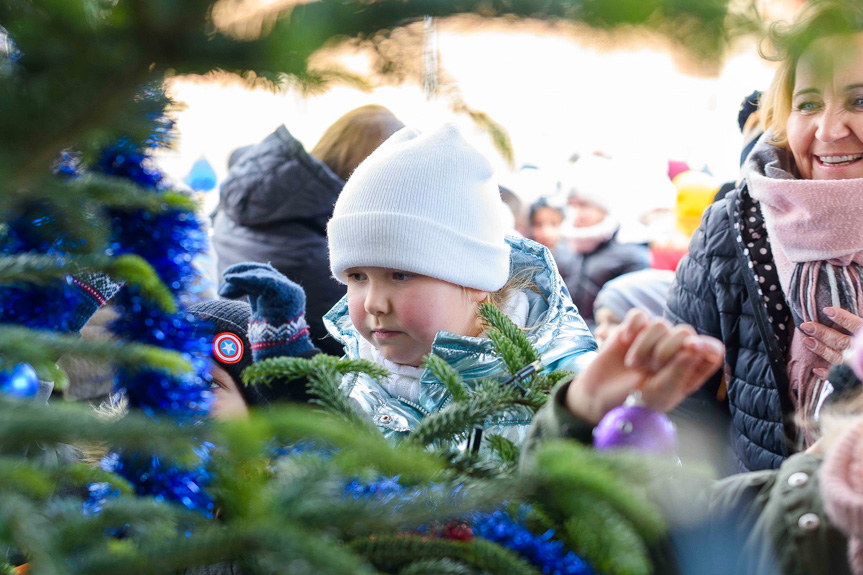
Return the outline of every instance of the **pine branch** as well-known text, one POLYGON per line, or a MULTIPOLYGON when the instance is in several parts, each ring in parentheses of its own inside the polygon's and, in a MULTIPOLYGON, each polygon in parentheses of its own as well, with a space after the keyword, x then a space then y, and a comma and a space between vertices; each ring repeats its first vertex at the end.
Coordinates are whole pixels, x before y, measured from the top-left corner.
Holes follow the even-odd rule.
POLYGON ((371 563, 383 571, 390 572, 400 569, 420 559, 442 559, 447 558, 462 562, 491 574, 539 575, 538 571, 514 552, 482 539, 475 539, 469 543, 465 542, 410 536, 398 536, 396 537, 382 537, 352 542, 351 546, 355 551, 368 558, 371 563))
POLYGON ((485 303, 480 306, 480 315, 484 323, 490 328, 490 332, 496 331, 501 333, 505 339, 518 349, 518 361, 521 363, 512 373, 539 359, 539 356, 528 339, 524 331, 518 328, 510 318, 500 310, 491 304, 485 303))
POLYGON ((375 379, 383 378, 389 375, 388 371, 379 364, 366 360, 360 359, 340 358, 324 354, 319 354, 310 359, 295 357, 281 357, 271 358, 255 363, 243 371, 242 377, 245 384, 268 384, 277 380, 292 380, 302 378, 308 378, 315 374, 325 371, 332 372, 340 376, 355 372, 364 373, 375 379))
POLYGON ((58 575, 64 572, 61 557, 56 557, 52 551, 56 543, 52 526, 40 512, 40 508, 27 499, 16 494, 4 493, 0 498, 0 523, 3 527, 3 538, 7 544, 16 548, 27 556, 32 568, 38 572, 58 575))
POLYGON ((418 445, 429 445, 437 442, 450 441, 468 435, 475 426, 484 424, 489 417, 494 414, 502 414, 508 408, 517 404, 517 398, 510 388, 501 388, 495 384, 473 395, 467 403, 453 403, 436 412, 425 417, 415 428, 405 441, 418 445))
POLYGON ((522 351, 514 342, 501 332, 495 329, 491 329, 486 334, 491 342, 495 352, 503 361, 509 374, 513 375, 529 363, 526 359, 522 351))
POLYGON ((144 297, 159 305, 161 309, 169 313, 176 313, 177 303, 170 291, 162 282, 150 264, 140 256, 129 254, 114 258, 106 256, 92 255, 63 257, 59 256, 27 253, 18 255, 0 256, 0 284, 7 284, 15 282, 27 282, 39 285, 47 284, 53 281, 64 280, 66 276, 90 272, 101 271, 117 281, 121 281, 128 285, 137 285, 144 297))
POLYGON ((171 191, 156 194, 135 184, 128 179, 95 173, 89 173, 73 178, 60 178, 47 172, 37 183, 26 188, 11 189, 0 196, 0 213, 10 213, 16 206, 33 204, 39 202, 50 204, 55 217, 60 221, 55 225, 67 231, 69 236, 88 240, 86 247, 97 253, 103 251, 108 232, 108 223, 104 219, 107 210, 123 211, 144 210, 152 214, 159 214, 169 210, 196 211, 197 201, 187 194, 171 191))
POLYGON ((474 575, 476 572, 463 563, 446 558, 441 559, 426 559, 413 562, 409 564, 399 571, 399 575, 474 575))
POLYGON ((545 390, 549 391, 555 387, 560 381, 569 377, 573 377, 576 373, 563 370, 555 370, 555 371, 543 374, 542 375, 545 379, 542 385, 545 390))
POLYGON ((339 385, 342 375, 336 371, 324 368, 308 376, 308 391, 316 397, 309 402, 323 407, 327 411, 337 415, 358 427, 368 429, 372 428, 371 422, 367 415, 359 411, 358 407, 342 390, 339 385))
POLYGON ((203 433, 201 428, 180 427, 167 423, 159 423, 137 413, 131 413, 116 421, 105 421, 98 418, 86 405, 61 403, 50 406, 0 399, 0 445, 5 453, 15 453, 37 442, 44 445, 65 444, 74 444, 86 442, 104 442, 106 438, 119 445, 148 454, 156 454, 168 461, 184 462, 193 458, 192 450, 203 433))
POLYGON ((496 434, 486 436, 487 444, 493 453, 500 459, 503 464, 507 464, 511 466, 517 466, 520 458, 520 449, 515 443, 500 435, 496 434))
POLYGON ((87 340, 74 335, 59 335, 53 332, 23 328, 4 323, 0 328, 0 355, 13 364, 24 362, 36 366, 52 364, 62 355, 67 354, 99 360, 111 360, 128 370, 151 369, 173 373, 181 373, 192 370, 188 360, 179 353, 148 345, 107 341, 87 340))
POLYGON ((631 523, 643 539, 650 541, 656 540, 667 529, 661 513, 635 484, 627 484, 621 479, 622 473, 603 460, 602 456, 572 442, 550 441, 538 449, 535 468, 531 475, 539 487, 536 494, 547 510, 552 510, 562 518, 566 518, 577 515, 582 507, 576 498, 589 496, 599 501, 604 501, 631 523))
POLYGON ((44 500, 53 493, 54 484, 50 473, 38 467, 34 464, 16 457, 0 456, 0 493, 18 493, 37 500, 44 500))
POLYGON ((565 523, 565 538, 569 546, 594 566, 598 571, 612 575, 650 575, 652 571, 652 564, 644 541, 630 523, 618 514, 605 502, 583 498, 579 501, 582 506, 580 512, 573 515, 565 523))
POLYGON ((424 367, 428 369, 433 377, 445 386, 451 395, 456 403, 460 403, 469 401, 470 397, 466 387, 460 375, 441 357, 434 355, 427 355, 424 359, 424 367))
POLYGON ((324 414, 301 405, 284 405, 264 413, 257 413, 249 422, 227 422, 219 427, 220 438, 219 445, 224 445, 236 453, 248 454, 249 444, 264 446, 274 443, 278 445, 289 445, 299 442, 314 442, 322 447, 335 448, 337 452, 332 456, 334 462, 350 473, 356 473, 361 470, 374 469, 387 476, 401 475, 405 481, 428 481, 445 467, 443 462, 428 452, 406 444, 395 447, 374 427, 368 423, 358 426, 328 414, 324 414))
POLYGON ((446 461, 448 470, 457 477, 462 477, 474 479, 493 479, 499 477, 502 473, 509 470, 502 469, 499 463, 491 459, 469 451, 464 452, 450 446, 446 446, 435 451, 446 461))

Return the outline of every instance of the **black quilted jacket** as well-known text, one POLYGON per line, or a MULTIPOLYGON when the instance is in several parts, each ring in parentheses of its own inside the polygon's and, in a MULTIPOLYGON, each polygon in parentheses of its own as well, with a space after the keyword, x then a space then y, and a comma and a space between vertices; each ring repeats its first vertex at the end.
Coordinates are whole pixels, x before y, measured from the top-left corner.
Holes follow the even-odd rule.
POLYGON ((682 408, 696 414, 714 415, 718 412, 730 417, 730 437, 740 471, 751 471, 778 468, 793 450, 786 438, 786 423, 793 408, 788 393, 786 363, 770 323, 766 306, 758 290, 756 278, 737 238, 737 224, 733 207, 742 190, 737 190, 708 208, 691 242, 689 255, 682 260, 669 292, 665 316, 674 323, 688 323, 699 332, 720 339, 726 347, 725 373, 728 400, 719 400, 722 373, 718 371, 682 408))
POLYGON ((315 346, 326 353, 340 356, 343 352, 341 345, 327 334, 321 318, 345 293, 345 287, 332 278, 329 266, 326 226, 344 182, 323 163, 306 152, 301 143, 292 136, 284 126, 280 127, 261 142, 244 150, 221 185, 219 206, 214 218, 213 245, 218 258, 219 278, 228 266, 244 261, 269 262, 283 274, 303 287, 307 297, 306 317, 315 346))

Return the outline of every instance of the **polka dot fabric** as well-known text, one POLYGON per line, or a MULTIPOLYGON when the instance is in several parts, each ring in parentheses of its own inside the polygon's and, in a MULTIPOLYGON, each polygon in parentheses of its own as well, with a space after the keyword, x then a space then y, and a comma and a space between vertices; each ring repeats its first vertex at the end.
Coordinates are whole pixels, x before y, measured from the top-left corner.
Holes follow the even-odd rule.
POLYGON ((787 354, 793 323, 790 312, 781 289, 777 270, 773 260, 770 242, 758 202, 750 196, 748 191, 745 187, 738 196, 735 206, 735 220, 739 222, 737 239, 749 260, 749 266, 758 281, 760 294, 767 308, 769 319, 783 355, 787 354))

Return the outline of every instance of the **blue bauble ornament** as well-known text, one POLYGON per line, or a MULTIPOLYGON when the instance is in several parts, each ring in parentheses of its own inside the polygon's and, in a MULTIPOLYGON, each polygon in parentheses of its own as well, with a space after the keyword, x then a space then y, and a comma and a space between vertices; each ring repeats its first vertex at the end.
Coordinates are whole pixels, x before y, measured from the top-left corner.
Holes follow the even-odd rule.
POLYGON ((648 409, 641 401, 640 392, 630 396, 624 404, 609 411, 594 429, 594 447, 599 450, 607 450, 621 448, 629 448, 648 453, 674 456, 676 449, 676 431, 673 423, 664 413, 648 409))
POLYGON ((0 393, 8 396, 25 399, 35 397, 39 389, 39 381, 37 373, 31 365, 26 363, 19 363, 13 367, 0 370, 0 393))

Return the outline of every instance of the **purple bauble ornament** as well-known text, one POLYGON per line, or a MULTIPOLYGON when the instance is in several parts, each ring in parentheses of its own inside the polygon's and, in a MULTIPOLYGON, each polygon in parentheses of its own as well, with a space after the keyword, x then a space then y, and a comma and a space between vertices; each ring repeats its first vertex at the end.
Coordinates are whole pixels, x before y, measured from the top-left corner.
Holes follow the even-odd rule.
POLYGON ((39 388, 39 381, 37 373, 31 365, 26 363, 19 363, 13 367, 0 370, 0 393, 12 397, 23 399, 33 398, 37 395, 39 388))
POLYGON ((644 406, 638 394, 630 396, 624 404, 613 409, 607 413, 595 428, 593 433, 595 449, 606 450, 621 448, 632 448, 647 453, 674 455, 676 445, 676 432, 674 424, 664 413, 652 410, 644 406))

